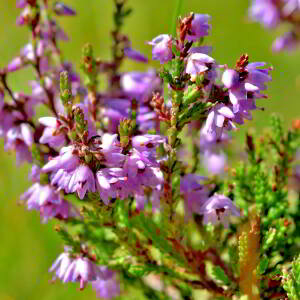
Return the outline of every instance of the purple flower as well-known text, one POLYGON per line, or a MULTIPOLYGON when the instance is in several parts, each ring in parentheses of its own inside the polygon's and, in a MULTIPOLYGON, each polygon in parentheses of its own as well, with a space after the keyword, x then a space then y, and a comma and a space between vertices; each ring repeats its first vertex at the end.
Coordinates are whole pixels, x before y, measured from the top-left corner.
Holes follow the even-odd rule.
POLYGON ((60 194, 55 191, 52 186, 48 185, 43 185, 36 183, 28 189, 21 197, 21 200, 26 200, 28 210, 38 210, 42 219, 42 222, 45 223, 52 218, 64 219, 65 220, 72 217, 80 216, 74 207, 69 203, 61 198, 60 194))
POLYGON ((201 214, 204 216, 203 222, 206 224, 210 223, 215 224, 219 222, 223 224, 225 226, 224 227, 228 228, 229 224, 229 219, 230 215, 239 216, 240 216, 240 212, 237 208, 229 198, 223 195, 219 194, 215 194, 211 197, 204 203, 199 212, 201 214))
POLYGON ((68 190, 71 192, 77 192, 79 199, 83 199, 87 191, 94 192, 96 191, 95 184, 95 179, 94 174, 90 169, 89 167, 83 164, 80 164, 74 171, 70 179, 68 186, 68 190))
POLYGON ((40 215, 43 219, 43 223, 46 223, 49 219, 54 218, 61 220, 66 220, 70 218, 79 217, 80 217, 80 213, 76 210, 74 206, 67 201, 63 199, 61 199, 60 203, 54 203, 50 202, 40 207, 40 215))
POLYGON ((233 112, 235 113, 239 112, 240 108, 240 101, 248 99, 248 93, 256 93, 256 96, 264 97, 264 95, 259 92, 266 89, 265 83, 272 80, 271 76, 269 74, 270 69, 272 68, 258 69, 266 64, 262 62, 254 62, 256 63, 251 63, 246 66, 244 72, 245 70, 244 78, 240 78, 240 73, 234 70, 230 69, 225 70, 222 77, 222 81, 225 87, 228 88, 229 99, 233 106, 233 112))
POLYGON ((129 58, 136 61, 146 63, 148 62, 148 58, 146 57, 138 51, 133 49, 130 47, 125 47, 124 50, 124 55, 129 58))
POLYGON ((149 100, 152 95, 153 91, 161 90, 161 82, 154 70, 150 70, 147 72, 129 72, 122 75, 121 80, 121 86, 126 95, 130 98, 136 98, 140 102, 145 102, 149 100))
POLYGON ((100 197, 105 204, 109 203, 110 199, 117 198, 124 199, 128 197, 130 193, 130 188, 127 183, 128 179, 125 172, 122 168, 105 168, 100 170, 96 174, 96 179, 97 187, 100 197))
POLYGON ((95 179, 94 174, 89 167, 83 164, 81 164, 73 170, 67 170, 63 169, 63 168, 53 172, 51 176, 51 185, 57 185, 59 189, 63 189, 67 193, 72 193, 77 192, 80 199, 83 199, 87 191, 94 192, 96 191, 95 184, 95 179))
POLYGON ((173 56, 172 49, 172 37, 169 35, 165 34, 161 34, 153 39, 152 41, 148 42, 148 44, 153 46, 152 51, 152 56, 153 60, 159 60, 161 64, 163 64, 171 60, 173 56))
POLYGON ((261 23, 266 27, 268 28, 272 28, 276 27, 279 22, 280 18, 280 12, 278 8, 275 4, 273 0, 254 0, 250 9, 249 13, 252 18, 257 21, 261 23))
POLYGON ((46 126, 41 137, 40 138, 39 142, 43 144, 48 144, 52 147, 56 148, 62 146, 65 142, 65 135, 59 131, 60 126, 62 125, 60 121, 57 118, 53 117, 41 117, 43 118, 39 118, 39 122, 43 125, 46 126))
POLYGON ((54 281, 57 277, 58 278, 62 281, 64 277, 67 270, 70 266, 73 260, 73 259, 69 253, 70 249, 69 247, 65 247, 65 252, 62 253, 55 261, 49 270, 49 272, 55 272, 55 275, 53 279, 54 281))
POLYGON ((104 299, 111 299, 117 297, 120 293, 120 284, 117 280, 116 277, 116 273, 110 270, 110 274, 106 274, 109 275, 103 278, 99 278, 95 281, 92 282, 92 286, 93 288, 96 292, 97 297, 104 299))
POLYGON ((288 16, 294 12, 294 11, 299 10, 300 10, 300 1, 298 0, 282 0, 287 3, 285 5, 283 8, 283 14, 286 16, 288 16))
POLYGON ((145 134, 143 135, 139 135, 132 138, 132 146, 146 157, 154 162, 156 155, 156 150, 157 146, 166 142, 166 138, 162 136, 158 135, 145 134))
POLYGON ((125 159, 125 155, 122 154, 122 149, 118 140, 118 135, 116 134, 112 134, 106 133, 104 134, 103 134, 101 139, 101 143, 98 149, 101 151, 102 159, 103 160, 101 160, 103 164, 109 167, 114 167, 121 166, 125 159))
POLYGON ((199 182, 206 179, 205 177, 194 174, 187 174, 181 178, 180 187, 180 192, 184 199, 185 216, 185 220, 190 219, 194 213, 200 213, 202 205, 207 199, 209 194, 209 190, 205 186, 200 184, 199 182))
POLYGON ((127 184, 128 184, 133 192, 139 193, 142 191, 142 187, 145 186, 154 188, 163 183, 163 174, 160 169, 157 161, 153 159, 153 156, 146 152, 140 152, 135 149, 132 149, 130 154, 127 158, 125 163, 123 169, 126 173, 128 180, 127 184))
POLYGON ((203 132, 205 135, 209 135, 214 139, 219 139, 223 133, 223 129, 226 128, 227 130, 236 129, 236 127, 233 122, 233 120, 235 116, 233 112, 229 107, 224 105, 225 104, 217 104, 216 106, 212 108, 207 117, 207 119, 205 124, 203 128, 203 132))
POLYGON ((36 209, 40 210, 39 209, 41 206, 46 204, 47 203, 52 203, 57 204, 61 202, 60 195, 56 193, 52 187, 48 185, 42 185, 38 183, 36 183, 30 187, 21 197, 21 200, 27 200, 27 206, 29 210, 36 209))
POLYGON ((210 66, 215 63, 215 60, 209 56, 205 54, 201 53, 192 53, 188 58, 186 69, 186 73, 190 74, 191 75, 197 75, 209 70, 210 66))
POLYGON ((294 32, 290 31, 292 32, 288 32, 281 36, 277 38, 276 39, 273 43, 272 45, 272 49, 274 52, 285 51, 283 50, 291 51, 295 49, 299 44, 299 40, 297 36, 294 32))
POLYGON ((53 9, 56 14, 60 16, 72 16, 76 15, 76 12, 71 8, 61 2, 56 2, 53 9))
POLYGON ((80 289, 83 290, 87 282, 95 281, 99 277, 100 273, 101 275, 99 267, 92 262, 86 257, 80 257, 73 260, 67 269, 62 280, 64 283, 69 282, 80 282, 80 289))
POLYGON ((51 159, 49 161, 42 169, 43 173, 44 172, 58 171, 60 169, 62 169, 66 171, 73 171, 79 164, 79 159, 77 155, 73 154, 74 148, 72 145, 70 146, 64 147, 60 150, 60 154, 58 156, 51 159))
POLYGON ((21 164, 23 161, 27 161, 31 162, 32 158, 31 159, 31 154, 29 151, 29 147, 31 147, 33 143, 34 139, 33 138, 33 131, 30 125, 25 123, 21 123, 19 126, 15 126, 11 128, 6 132, 4 149, 7 151, 10 150, 15 150, 16 152, 16 157, 17 165, 21 164))
POLYGON ((206 150, 205 152, 204 150, 203 159, 202 157, 203 164, 210 174, 220 174, 224 172, 224 169, 226 165, 227 159, 227 158, 224 152, 222 151, 212 151, 206 150))
POLYGON ((205 14, 195 14, 192 21, 190 31, 187 36, 187 40, 192 41, 196 41, 200 38, 209 34, 209 29, 210 31, 211 25, 207 23, 211 18, 209 15, 205 14))
POLYGON ((187 60, 186 71, 186 73, 191 75, 191 80, 193 81, 196 79, 197 75, 204 74, 206 79, 209 83, 206 88, 208 91, 214 82, 217 76, 217 68, 215 62, 215 60, 209 56, 203 53, 193 53, 191 54, 190 54, 187 60))
POLYGON ((101 277, 102 273, 103 273, 99 267, 92 262, 89 258, 85 257, 78 257, 74 258, 69 254, 70 248, 66 247, 65 252, 60 255, 53 264, 49 270, 49 272, 55 272, 54 281, 57 277, 65 283, 68 282, 80 282, 80 289, 82 290, 88 282, 94 281, 101 277))

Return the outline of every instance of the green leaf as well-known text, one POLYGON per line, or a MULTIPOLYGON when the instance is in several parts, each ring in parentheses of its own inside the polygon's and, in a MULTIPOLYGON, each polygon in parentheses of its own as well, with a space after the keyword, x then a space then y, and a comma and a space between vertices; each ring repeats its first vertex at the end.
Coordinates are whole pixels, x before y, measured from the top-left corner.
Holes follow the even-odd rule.
POLYGON ((259 268, 259 274, 263 275, 262 274, 267 270, 269 262, 269 259, 267 257, 263 257, 260 261, 259 268))
POLYGON ((230 281, 228 277, 225 273, 223 269, 219 266, 214 266, 213 269, 213 275, 215 278, 216 279, 222 282, 223 284, 228 285, 230 284, 230 281))

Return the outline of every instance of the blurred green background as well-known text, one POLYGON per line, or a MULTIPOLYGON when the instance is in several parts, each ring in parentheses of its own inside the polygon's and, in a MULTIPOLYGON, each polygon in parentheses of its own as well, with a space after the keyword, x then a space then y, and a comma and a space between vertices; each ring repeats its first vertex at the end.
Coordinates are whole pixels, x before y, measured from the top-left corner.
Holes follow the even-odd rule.
MULTIPOLYGON (((62 250, 62 244, 53 229, 53 222, 42 226, 37 212, 27 212, 24 207, 17 205, 18 197, 31 183, 27 180, 29 165, 16 167, 13 153, 4 153, 2 140, 0 146, 0 265, 0 300, 10 300, 95 299, 94 293, 88 288, 83 292, 78 292, 78 284, 48 284, 51 277, 47 270, 62 250)), ((267 124, 271 112, 279 112, 285 119, 286 124, 299 115, 300 102, 298 96, 300 92, 300 51, 292 53, 274 54, 270 51, 272 40, 288 28, 281 27, 276 31, 268 32, 257 24, 251 23, 247 17, 248 0, 212 0, 208 1, 192 0, 184 0, 181 15, 190 12, 207 13, 212 16, 212 34, 205 42, 214 48, 212 56, 220 63, 232 66, 241 54, 248 53, 251 61, 267 61, 274 67, 273 80, 268 89, 269 99, 259 101, 260 105, 266 108, 265 112, 254 112, 254 121, 249 125, 260 128, 267 124)), ((81 47, 87 42, 91 42, 98 57, 109 58, 110 42, 109 32, 112 27, 113 0, 65 0, 65 2, 77 10, 78 16, 74 18, 60 18, 60 23, 71 38, 69 42, 61 44, 65 56, 78 67, 81 54, 81 47)), ((134 8, 134 12, 125 25, 124 31, 129 34, 134 48, 150 56, 152 48, 144 43, 161 33, 168 33, 176 4, 176 0, 129 0, 129 5, 134 8)), ((15 0, 0 0, 0 67, 4 66, 19 53, 19 49, 25 44, 28 38, 27 28, 18 28, 14 23, 20 11, 15 6, 15 0)), ((30 91, 27 82, 34 76, 29 69, 9 76, 9 82, 15 91, 30 91)), ((148 66, 125 62, 123 69, 146 69, 148 66)), ((245 126, 239 132, 243 134, 245 126)), ((141 299, 137 296, 130 299, 141 299)), ((151 66, 158 66, 155 62, 151 66)))

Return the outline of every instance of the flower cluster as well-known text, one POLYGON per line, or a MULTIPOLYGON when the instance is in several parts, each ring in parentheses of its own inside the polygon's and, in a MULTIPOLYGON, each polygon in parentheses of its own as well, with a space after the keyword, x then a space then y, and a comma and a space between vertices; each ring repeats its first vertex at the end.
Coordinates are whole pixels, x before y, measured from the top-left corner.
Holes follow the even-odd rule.
MULTIPOLYGON (((112 58, 106 61, 95 57, 92 46, 88 44, 83 47, 81 63, 82 77, 77 74, 71 63, 63 58, 58 40, 67 40, 67 36, 60 27, 55 17, 76 15, 74 10, 60 2, 49 3, 41 0, 22 0, 17 3, 22 10, 16 24, 28 26, 32 38, 0 73, 0 132, 6 150, 15 150, 17 163, 28 162, 33 164, 29 177, 33 184, 21 197, 29 210, 38 210, 43 222, 54 219, 61 223, 56 228, 67 246, 49 270, 63 282, 79 282, 81 290, 90 282, 98 297, 108 299, 117 296, 126 290, 126 285, 135 283, 137 287, 149 292, 151 287, 143 277, 150 273, 161 274, 159 281, 171 285, 185 297, 193 288, 204 288, 224 298, 232 297, 239 282, 238 272, 228 267, 224 252, 226 247, 235 243, 247 254, 243 229, 237 238, 232 238, 238 231, 237 225, 246 226, 249 220, 250 210, 243 193, 245 189, 254 199, 260 184, 252 191, 242 173, 231 171, 237 177, 228 179, 226 148, 232 132, 252 118, 253 111, 258 110, 257 100, 266 98, 265 92, 271 79, 270 68, 263 62, 250 62, 248 54, 241 55, 232 67, 219 63, 211 56, 212 48, 203 43, 211 30, 210 15, 192 13, 178 19, 176 35, 161 34, 147 42, 152 48, 152 58, 162 64, 159 71, 150 68, 146 71, 119 71, 124 59, 131 59, 144 64, 148 64, 148 58, 133 48, 129 37, 122 32, 123 23, 131 11, 124 0, 115 0, 114 29, 112 33, 112 58), (30 95, 12 91, 7 79, 12 73, 29 66, 35 71, 35 80, 29 83, 33 91, 30 95), (45 105, 51 114, 37 119, 34 112, 37 105, 45 105), (187 148, 193 148, 192 156, 183 161, 178 153, 187 148), (206 269, 206 261, 215 267, 211 275, 206 269), (220 251, 213 248, 211 241, 219 240, 220 251), (107 82, 102 89, 99 84, 99 77, 107 82), (203 166, 207 172, 202 177, 203 166)), ((255 1, 252 11, 253 16, 261 16, 268 26, 274 26, 282 16, 278 9, 284 9, 286 16, 292 16, 299 8, 291 6, 292 0, 280 7, 272 1, 268 2, 272 9, 272 19, 262 12, 264 1, 255 1)), ((252 163, 249 178, 256 182, 262 157, 255 157, 255 145, 248 135, 248 151, 252 163)), ((276 168, 273 180, 280 185, 280 173, 276 168)), ((281 165, 283 175, 289 173, 284 160, 281 165)), ((249 234, 256 234, 256 222, 249 234)), ((247 273, 253 275, 256 266, 247 273)), ((168 293, 153 289, 153 293, 168 293)), ((258 207, 264 207, 257 199, 258 207)), ((166 298, 158 294, 157 299, 166 298)))
POLYGON ((298 46, 300 38, 299 22, 300 4, 299 0, 281 0, 277 1, 271 0, 253 0, 252 6, 250 7, 249 12, 250 16, 255 20, 263 24, 264 27, 272 29, 276 27, 281 23, 290 23, 291 30, 279 37, 275 40, 272 46, 273 51, 292 50, 298 46))

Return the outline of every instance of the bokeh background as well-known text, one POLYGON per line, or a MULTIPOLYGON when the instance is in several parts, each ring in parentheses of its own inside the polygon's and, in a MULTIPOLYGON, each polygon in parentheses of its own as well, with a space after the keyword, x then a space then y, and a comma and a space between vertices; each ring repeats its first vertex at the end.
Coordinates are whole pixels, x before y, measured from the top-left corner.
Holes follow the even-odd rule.
MULTIPOLYGON (((61 240, 54 231, 52 222, 42 226, 37 212, 27 212, 24 207, 16 205, 19 197, 29 186, 28 176, 29 166, 16 167, 14 153, 4 153, 2 140, 0 147, 0 300, 36 300, 95 299, 94 293, 88 288, 83 292, 78 291, 78 285, 56 283, 49 284, 51 276, 48 272, 49 267, 62 250, 61 240)), ((276 54, 271 53, 271 44, 274 38, 286 30, 284 26, 275 31, 266 31, 258 24, 253 23, 247 18, 248 0, 212 0, 208 1, 192 0, 184 0, 181 15, 190 12, 207 13, 212 16, 212 35, 206 39, 206 43, 214 46, 212 55, 218 62, 233 65, 240 54, 249 53, 251 61, 267 61, 274 67, 273 80, 268 89, 269 100, 261 100, 260 104, 266 108, 265 112, 255 111, 254 119, 249 126, 260 129, 267 124, 269 115, 273 112, 278 112, 284 117, 286 125, 290 124, 292 119, 300 116, 299 110, 300 106, 300 52, 276 54)), ((60 18, 60 23, 71 38, 69 42, 61 44, 65 55, 78 69, 82 46, 87 42, 91 42, 98 57, 109 58, 111 41, 109 33, 112 27, 113 0, 65 0, 65 2, 77 10, 78 16, 74 18, 60 18)), ((134 47, 151 57, 151 47, 144 43, 161 33, 169 33, 176 4, 176 0, 129 0, 129 5, 135 10, 123 29, 129 35, 134 47)), ((15 25, 16 18, 20 12, 15 6, 15 0, 0 0, 0 67, 5 66, 14 56, 18 55, 20 49, 28 40, 28 28, 20 28, 15 25)), ((27 70, 9 76, 9 82, 15 91, 29 91, 28 80, 34 77, 29 68, 27 70)), ((145 70, 147 66, 126 62, 122 68, 132 70, 136 69, 145 70)), ((246 126, 240 129, 240 136, 245 132, 246 126)), ((141 300, 140 295, 129 297, 141 300)), ((155 63, 150 62, 151 66, 159 66, 155 63)))

